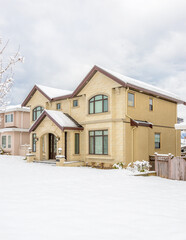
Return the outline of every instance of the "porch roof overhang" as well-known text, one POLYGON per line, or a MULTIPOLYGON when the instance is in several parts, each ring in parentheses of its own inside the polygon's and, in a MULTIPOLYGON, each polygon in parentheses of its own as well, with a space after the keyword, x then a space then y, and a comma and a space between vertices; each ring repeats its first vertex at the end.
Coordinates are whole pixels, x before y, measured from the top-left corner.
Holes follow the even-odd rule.
POLYGON ((141 126, 153 128, 153 124, 151 122, 138 120, 130 119, 130 125, 133 126, 137 126, 135 127, 141 126))
POLYGON ((63 131, 66 130, 83 130, 84 128, 70 116, 69 115, 64 113, 61 111, 48 110, 44 110, 37 120, 36 120, 30 128, 29 131, 30 132, 34 131, 39 125, 43 120, 46 116, 47 117, 57 126, 63 131))
POLYGON ((175 124, 175 129, 178 130, 186 130, 186 122, 181 122, 183 123, 175 124))

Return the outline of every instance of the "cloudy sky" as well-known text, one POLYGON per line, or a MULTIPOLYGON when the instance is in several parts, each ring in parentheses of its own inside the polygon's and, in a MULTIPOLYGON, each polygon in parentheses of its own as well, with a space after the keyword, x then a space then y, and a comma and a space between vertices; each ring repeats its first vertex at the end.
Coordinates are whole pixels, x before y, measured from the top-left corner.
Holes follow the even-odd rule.
MULTIPOLYGON (((15 74, 15 82, 11 96, 12 102, 16 104, 23 101, 26 96, 35 83, 64 89, 73 90, 77 86, 93 65, 99 65, 126 75, 155 85, 167 90, 175 93, 186 100, 186 0, 88 0, 5 0, 0 0, 1 11, 0 18, 0 34, 4 41, 10 38, 10 42, 8 51, 16 51, 18 46, 21 45, 21 52, 25 57, 25 63, 16 67, 15 74)), ((186 112, 182 106, 178 114, 186 119, 186 112)))

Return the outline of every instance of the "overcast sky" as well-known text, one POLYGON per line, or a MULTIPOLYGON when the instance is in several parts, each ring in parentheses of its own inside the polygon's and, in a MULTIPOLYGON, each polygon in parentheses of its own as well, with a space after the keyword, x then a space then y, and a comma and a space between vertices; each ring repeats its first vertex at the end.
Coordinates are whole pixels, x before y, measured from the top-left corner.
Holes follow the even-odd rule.
MULTIPOLYGON (((0 18, 0 34, 4 41, 10 38, 9 51, 16 51, 20 43, 21 48, 21 52, 25 57, 25 63, 16 67, 15 74, 15 83, 13 89, 11 98, 13 104, 21 103, 35 83, 70 90, 74 90, 93 65, 99 65, 118 72, 127 76, 141 80, 175 93, 186 100, 186 0, 96 0, 92 1, 78 0, 5 0, 0 0, 1 11, 0 18)), ((179 115, 186 118, 186 112, 182 106, 179 115)))

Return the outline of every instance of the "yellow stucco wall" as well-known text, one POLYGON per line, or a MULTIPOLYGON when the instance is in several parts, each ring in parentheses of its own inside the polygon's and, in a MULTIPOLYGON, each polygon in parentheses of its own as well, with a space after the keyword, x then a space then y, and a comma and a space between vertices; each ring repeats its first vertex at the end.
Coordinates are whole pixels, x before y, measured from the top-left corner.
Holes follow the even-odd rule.
MULTIPOLYGON (((106 76, 99 72, 97 72, 75 98, 52 102, 50 103, 40 92, 36 91, 36 92, 28 103, 31 107, 31 111, 37 106, 42 106, 47 109, 56 110, 56 104, 61 102, 61 110, 71 116, 84 127, 84 131, 67 131, 67 139, 68 143, 67 152, 68 160, 82 160, 86 162, 106 162, 110 163, 119 162, 123 162, 127 164, 133 160, 148 160, 150 154, 151 156, 154 152, 165 153, 171 152, 175 155, 180 155, 180 133, 175 131, 174 127, 177 117, 177 104, 154 97, 153 98, 153 111, 149 111, 149 95, 140 92, 132 91, 135 95, 135 107, 127 107, 127 98, 128 90, 106 76), (89 155, 89 130, 104 130, 108 129, 108 155, 89 155), (88 114, 88 100, 94 96, 100 94, 107 95, 109 105, 108 112, 96 114, 88 114), (145 127, 140 127, 134 129, 130 125, 130 117, 137 120, 149 121, 153 123, 153 128, 145 127), (75 132, 80 132, 80 154, 76 155, 74 153, 74 136, 75 132), (155 149, 154 138, 154 133, 159 132, 161 135, 161 149, 155 149), (73 100, 78 100, 78 107, 73 107, 73 100)), ((36 133, 39 138, 44 134, 51 133, 59 136, 60 140, 58 143, 58 147, 62 147, 64 151, 64 133, 50 120, 46 117, 36 129, 36 133)), ((36 158, 40 159, 41 155, 37 149, 36 158)), ((36 144, 41 147, 40 140, 36 144)), ((31 115, 31 124, 32 122, 32 113, 31 115)))

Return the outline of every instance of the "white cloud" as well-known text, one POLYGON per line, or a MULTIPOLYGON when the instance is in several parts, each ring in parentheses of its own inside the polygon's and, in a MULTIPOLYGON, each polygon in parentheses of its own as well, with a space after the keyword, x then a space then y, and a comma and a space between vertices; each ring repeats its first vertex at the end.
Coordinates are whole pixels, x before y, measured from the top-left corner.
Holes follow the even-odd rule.
MULTIPOLYGON (((96 0, 92 1, 79 0, 75 1, 69 0, 16 0, 12 1, 8 0, 3 3, 3 10, 0 17, 1 35, 12 40, 15 48, 20 44, 23 53, 26 59, 25 63, 16 74, 15 91, 19 90, 20 86, 25 86, 20 95, 19 99, 23 98, 29 90, 36 82, 41 84, 73 90, 82 79, 93 64, 101 65, 127 75, 147 82, 152 83, 174 92, 183 97, 186 91, 186 84, 183 82, 186 77, 185 67, 186 63, 186 52, 185 48, 186 36, 186 0, 124 0, 106 0, 100 1, 96 0)), ((16 98, 12 101, 16 102, 16 98)))

